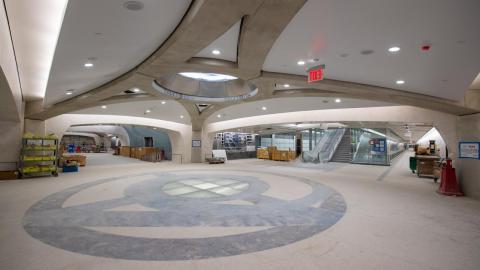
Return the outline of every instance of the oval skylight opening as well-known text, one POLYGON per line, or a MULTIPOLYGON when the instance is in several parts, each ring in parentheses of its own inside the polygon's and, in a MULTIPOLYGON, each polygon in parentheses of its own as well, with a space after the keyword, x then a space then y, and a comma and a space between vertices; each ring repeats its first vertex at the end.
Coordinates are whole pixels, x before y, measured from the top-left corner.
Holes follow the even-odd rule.
POLYGON ((181 72, 180 75, 188 78, 212 82, 220 82, 234 80, 238 78, 233 76, 223 74, 209 73, 186 72, 181 72))

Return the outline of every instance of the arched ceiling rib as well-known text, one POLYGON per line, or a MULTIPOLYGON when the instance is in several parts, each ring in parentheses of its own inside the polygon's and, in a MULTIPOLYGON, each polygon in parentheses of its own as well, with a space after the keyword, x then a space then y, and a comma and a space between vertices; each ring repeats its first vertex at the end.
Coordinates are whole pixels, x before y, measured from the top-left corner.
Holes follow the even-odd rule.
MULTIPOLYGON (((334 0, 288 0, 283 1, 263 0, 228 1, 216 0, 194 1, 180 24, 158 50, 136 68, 108 83, 79 96, 36 112, 29 112, 29 118, 44 119, 60 114, 98 105, 133 100, 161 99, 172 100, 151 88, 151 82, 158 77, 184 71, 211 72, 230 74, 253 82, 259 87, 259 94, 248 101, 254 101, 279 96, 335 96, 360 98, 422 107, 457 114, 476 112, 463 106, 463 102, 454 101, 440 97, 452 98, 461 86, 467 79, 471 70, 478 68, 478 64, 465 57, 480 40, 478 32, 471 32, 471 12, 477 3, 471 0, 464 0, 468 9, 455 6, 452 10, 454 26, 442 29, 450 31, 443 36, 459 38, 469 34, 468 39, 451 44, 439 37, 437 27, 430 22, 418 29, 409 26, 407 22, 401 22, 398 29, 391 24, 377 25, 390 11, 381 14, 376 5, 396 7, 400 4, 393 1, 364 0, 346 7, 334 0), (228 32, 243 17, 238 47, 238 62, 217 59, 194 57, 228 32), (315 57, 319 54, 319 62, 327 61, 327 80, 314 84, 306 84, 305 69, 296 65, 297 58, 315 57), (451 71, 450 67, 441 69, 445 59, 453 63, 463 61, 461 67, 447 75, 451 76, 446 83, 449 87, 441 87, 430 81, 444 77, 445 71, 451 71), (432 37, 432 50, 426 54, 418 54, 422 33, 427 37, 432 37), (405 39, 400 55, 388 55, 385 50, 400 39, 405 39), (275 85, 285 83, 298 86, 299 90, 280 93, 274 91, 275 85), (118 97, 117 95, 132 87, 140 87, 146 94, 118 97), (393 86, 384 82, 395 80, 394 73, 408 81, 404 87, 393 86), (336 59, 338 51, 348 50, 347 55, 343 60, 336 59), (340 42, 335 46, 320 39, 324 37, 340 42), (457 31, 458 37, 453 35, 455 27, 462 27, 462 31, 457 31), (427 78, 418 84, 419 73, 427 78), (350 33, 346 30, 350 26, 358 31, 350 33), (412 74, 412 79, 403 78, 404 74, 412 74), (330 53, 336 57, 328 63, 330 53), (462 52, 455 50, 459 46, 464 46, 462 52), (404 37, 409 30, 413 37, 404 37), (377 80, 362 80, 361 76, 377 80), (411 67, 412 62, 418 63, 418 67, 411 67), (411 73, 396 72, 404 69, 411 73), (341 65, 334 61, 347 61, 341 65), (467 16, 460 16, 463 11, 467 12, 467 16), (374 52, 361 54, 370 49, 374 52), (443 56, 446 52, 454 55, 443 56), (319 40, 309 38, 319 36, 319 40), (330 12, 327 16, 318 16, 330 12), (375 36, 377 29, 381 33, 375 36), (316 46, 310 51, 312 44, 316 46), (425 33, 431 28, 431 33, 425 33), (386 33, 389 28, 392 33, 386 33), (399 38, 394 38, 396 32, 399 38), (375 8, 369 9, 370 4, 375 8)), ((437 1, 424 1, 436 7, 429 9, 416 1, 410 0, 401 10, 412 10, 412 24, 418 23, 420 15, 430 12, 434 23, 452 4, 448 1, 442 1, 436 6, 437 1)), ((223 108, 233 103, 216 104, 214 109, 207 110, 200 116, 193 103, 179 100, 190 114, 192 120, 201 122, 216 110, 223 108)), ((392 23, 398 22, 398 17, 392 15, 392 23)))

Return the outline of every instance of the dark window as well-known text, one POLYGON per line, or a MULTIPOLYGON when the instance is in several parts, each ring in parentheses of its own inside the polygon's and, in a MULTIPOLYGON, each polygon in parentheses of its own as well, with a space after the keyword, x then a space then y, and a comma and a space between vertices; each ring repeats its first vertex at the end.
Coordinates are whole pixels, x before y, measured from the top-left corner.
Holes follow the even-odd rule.
POLYGON ((144 137, 145 147, 153 147, 153 138, 151 137, 144 137))

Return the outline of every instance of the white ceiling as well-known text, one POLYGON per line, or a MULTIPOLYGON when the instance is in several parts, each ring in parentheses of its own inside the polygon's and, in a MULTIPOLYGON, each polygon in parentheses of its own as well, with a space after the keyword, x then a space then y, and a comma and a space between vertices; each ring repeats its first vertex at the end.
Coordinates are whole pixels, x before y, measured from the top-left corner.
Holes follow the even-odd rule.
POLYGON ((214 122, 246 117, 259 115, 279 113, 298 111, 319 110, 328 109, 351 108, 387 106, 394 106, 394 104, 367 100, 353 99, 341 99, 340 103, 335 103, 335 98, 325 97, 293 97, 288 98, 277 98, 234 105, 220 110, 208 118, 206 122, 214 122), (262 110, 262 107, 266 107, 268 110, 262 110), (218 115, 222 116, 219 119, 218 115), (329 101, 326 103, 323 101, 329 101))
POLYGON ((237 60, 237 47, 240 29, 241 20, 234 25, 226 32, 216 40, 197 54, 196 57, 202 57, 220 59, 236 62, 237 60), (212 54, 212 50, 219 50, 221 54, 217 55, 212 54))
POLYGON ((463 99, 464 93, 480 70, 480 19, 479 15, 480 1, 476 0, 362 0, 350 1, 328 0, 309 0, 293 19, 277 40, 264 63, 264 70, 305 75, 305 68, 317 63, 308 63, 303 67, 296 65, 297 61, 318 58, 322 64, 326 64, 326 78, 376 85, 458 100, 463 99), (387 49, 393 45, 401 47, 401 51, 394 55, 388 53, 387 49), (420 48, 424 42, 429 42, 432 46, 430 51, 424 53, 420 48), (394 83, 400 78, 407 82, 400 87, 394 83), (374 50, 371 55, 361 55, 362 50, 374 50), (349 54, 342 58, 340 54, 349 54))
POLYGON ((480 73, 479 73, 474 80, 470 86, 470 89, 480 89, 480 73))
MULTIPOLYGON (((383 86, 440 97, 462 100, 464 93, 480 70, 480 33, 478 29, 480 0, 402 0, 365 0, 349 1, 327 0, 309 0, 293 19, 275 43, 264 64, 263 70, 305 75, 305 69, 318 63, 326 64, 326 78, 383 86), (393 55, 387 52, 387 48, 394 45, 400 46, 402 51, 393 55), (426 42, 432 45, 431 51, 424 52, 419 48, 426 42), (308 64, 302 67, 296 64, 298 60, 306 60, 308 64), (401 79, 407 82, 403 85, 396 85, 395 81, 401 79), (362 55, 363 50, 373 50, 372 54, 362 55), (316 58, 320 59, 316 63, 308 61, 316 58)), ((67 89, 75 89, 74 96, 98 86, 115 78, 134 67, 160 46, 176 27, 187 10, 191 0, 142 0, 145 6, 141 11, 131 11, 123 8, 124 1, 110 0, 98 1, 92 0, 72 1, 68 4, 48 83, 45 103, 49 105, 71 97, 64 94, 67 89), (93 69, 86 69, 82 66, 91 57, 95 57, 93 69)), ((240 21, 229 30, 196 56, 236 61, 240 21), (214 49, 220 50, 221 54, 217 56, 210 53, 214 49)))
POLYGON ((15 51, 15 56, 22 89, 23 98, 27 101, 42 99, 45 95, 48 78, 61 26, 68 0, 44 0, 40 1, 22 0, 4 0, 5 6, 8 16, 9 23, 15 51))
POLYGON ((71 113, 80 114, 90 114, 113 115, 143 117, 163 120, 186 124, 191 124, 190 118, 188 113, 182 105, 175 101, 169 100, 163 105, 160 100, 153 100, 151 101, 140 101, 107 105, 107 109, 103 109, 99 106, 85 109, 73 112, 71 113), (145 113, 148 108, 151 112, 149 113, 145 113), (183 114, 184 118, 179 117, 183 114))
POLYGON ((99 86, 123 74, 137 65, 157 49, 175 29, 190 5, 191 0, 141 0, 145 7, 137 12, 123 8, 124 1, 112 0, 76 0, 68 3, 53 62, 48 83, 45 101, 46 105, 58 102, 99 86), (95 66, 90 69, 83 68, 84 63, 88 62, 91 56, 98 59, 91 61, 95 66), (74 89, 74 95, 66 96, 65 91, 69 89, 74 89))

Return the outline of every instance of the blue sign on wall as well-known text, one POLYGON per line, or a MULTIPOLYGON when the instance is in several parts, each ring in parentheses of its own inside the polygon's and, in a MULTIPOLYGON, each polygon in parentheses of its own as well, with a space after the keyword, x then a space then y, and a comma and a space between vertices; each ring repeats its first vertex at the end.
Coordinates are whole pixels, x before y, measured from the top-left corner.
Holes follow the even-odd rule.
POLYGON ((372 139, 370 143, 371 143, 372 147, 372 151, 377 152, 386 152, 386 139, 382 138, 374 138, 376 139, 372 139))
POLYGON ((480 142, 459 142, 459 158, 474 159, 480 159, 480 142))
POLYGON ((73 144, 69 144, 68 147, 68 151, 67 149, 68 153, 75 153, 75 145, 73 144))

